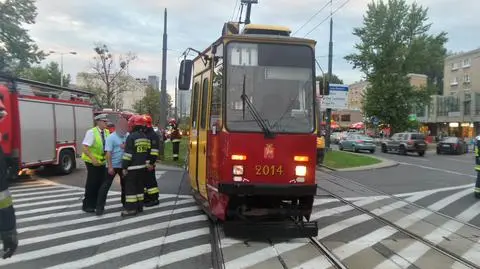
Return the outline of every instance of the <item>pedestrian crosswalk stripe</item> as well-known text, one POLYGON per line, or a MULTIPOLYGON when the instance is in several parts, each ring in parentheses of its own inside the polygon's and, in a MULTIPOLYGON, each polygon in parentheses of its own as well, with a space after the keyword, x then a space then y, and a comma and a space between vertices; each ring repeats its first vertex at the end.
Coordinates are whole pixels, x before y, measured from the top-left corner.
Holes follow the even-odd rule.
POLYGON ((67 268, 71 269, 78 268, 84 268, 88 266, 93 266, 111 259, 123 256, 129 254, 144 250, 153 246, 160 246, 164 244, 170 243, 182 240, 186 240, 197 236, 209 234, 210 230, 207 228, 200 228, 198 229, 192 230, 175 234, 168 236, 164 236, 150 240, 138 243, 102 253, 83 259, 72 262, 61 264, 56 266, 48 267, 48 269, 60 269, 67 268))

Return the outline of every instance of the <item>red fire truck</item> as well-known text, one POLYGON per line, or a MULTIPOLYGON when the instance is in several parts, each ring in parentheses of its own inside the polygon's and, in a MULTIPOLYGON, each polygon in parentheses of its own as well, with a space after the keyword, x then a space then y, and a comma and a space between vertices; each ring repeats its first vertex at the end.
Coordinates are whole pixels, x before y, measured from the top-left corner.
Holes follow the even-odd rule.
POLYGON ((0 124, 0 144, 6 155, 9 168, 9 175, 14 179, 23 168, 36 168, 42 166, 54 166, 61 174, 70 174, 76 167, 76 158, 81 152, 81 143, 86 131, 93 126, 93 107, 90 102, 92 95, 91 93, 23 79, 4 76, 0 76, 0 90, 8 115, 0 124))

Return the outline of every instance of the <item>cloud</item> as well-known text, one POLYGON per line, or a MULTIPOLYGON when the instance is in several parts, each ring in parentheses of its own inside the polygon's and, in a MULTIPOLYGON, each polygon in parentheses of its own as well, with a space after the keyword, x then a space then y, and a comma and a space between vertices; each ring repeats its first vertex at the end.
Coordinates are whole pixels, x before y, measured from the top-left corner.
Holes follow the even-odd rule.
MULTIPOLYGON (((168 60, 167 81, 168 89, 172 92, 175 77, 178 73, 178 58, 185 48, 192 47, 202 50, 219 37, 224 22, 234 17, 238 19, 238 0, 144 0, 140 1, 122 0, 95 0, 69 1, 37 0, 38 12, 37 23, 29 28, 32 36, 43 50, 69 51, 74 49, 78 55, 64 55, 64 71, 73 74, 89 70, 89 64, 94 54, 92 49, 95 42, 105 42, 114 54, 119 55, 131 51, 137 54, 138 60, 133 63, 129 70, 133 76, 142 77, 161 74, 163 19, 164 8, 168 8, 168 60)), ((469 0, 417 0, 419 4, 429 7, 429 14, 433 32, 447 31, 449 35, 448 50, 467 50, 476 48, 480 42, 480 36, 472 34, 480 27, 480 21, 476 18, 480 12, 480 2, 469 0)), ((361 75, 342 58, 352 52, 356 40, 352 33, 352 28, 360 25, 369 0, 351 0, 334 14, 334 44, 333 71, 348 83, 359 80, 361 75)), ((284 25, 296 30, 317 12, 328 0, 261 0, 252 9, 252 22, 259 23, 284 25)), ((328 19, 330 8, 326 7, 295 35, 303 37, 307 32, 311 32, 307 37, 317 40, 317 57, 323 69, 327 71, 328 37, 329 31, 328 19)), ((342 5, 347 0, 333 0, 333 10, 342 5)), ((60 61, 60 55, 50 55, 47 60, 60 61)))

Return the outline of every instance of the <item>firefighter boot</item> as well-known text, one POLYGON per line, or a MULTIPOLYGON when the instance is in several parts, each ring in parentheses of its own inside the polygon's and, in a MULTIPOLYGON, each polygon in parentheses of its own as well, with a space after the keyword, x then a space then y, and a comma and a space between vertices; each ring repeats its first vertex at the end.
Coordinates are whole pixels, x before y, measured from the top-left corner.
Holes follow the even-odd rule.
POLYGON ((152 207, 158 205, 159 205, 159 200, 153 200, 155 201, 150 201, 146 203, 145 202, 145 207, 152 207))
POLYGON ((121 216, 124 217, 134 216, 138 213, 137 212, 136 210, 129 210, 125 209, 121 212, 121 216))

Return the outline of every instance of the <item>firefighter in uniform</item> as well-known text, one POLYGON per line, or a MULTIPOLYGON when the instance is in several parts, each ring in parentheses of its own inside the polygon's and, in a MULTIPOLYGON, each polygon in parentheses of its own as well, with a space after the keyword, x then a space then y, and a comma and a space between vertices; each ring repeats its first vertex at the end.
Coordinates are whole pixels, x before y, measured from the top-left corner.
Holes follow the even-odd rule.
MULTIPOLYGON (((8 189, 7 170, 7 165, 5 159, 4 153, 2 148, 0 146, 0 238, 3 244, 3 259, 9 258, 13 255, 16 250, 18 245, 18 241, 16 227, 16 218, 11 195, 8 189)), ((3 104, 3 96, 0 95, 0 121, 4 119, 8 115, 3 104)))
POLYGON ((159 194, 158 184, 157 184, 155 172, 155 164, 159 155, 159 137, 154 130, 152 124, 152 118, 148 115, 143 115, 146 122, 146 135, 149 140, 151 144, 151 148, 149 152, 149 163, 147 169, 147 175, 145 179, 145 196, 144 203, 146 207, 154 206, 159 204, 158 198, 159 194))
POLYGON ((476 198, 480 198, 480 148, 479 150, 480 144, 480 136, 477 136, 475 139, 475 169, 477 173, 477 178, 475 186, 474 193, 476 198))
POLYGON ((316 149, 317 147, 317 165, 321 165, 323 162, 325 154, 325 139, 323 134, 317 136, 316 149))
POLYGON ((145 133, 146 122, 143 116, 135 115, 130 117, 129 122, 130 133, 126 140, 122 164, 123 171, 125 178, 125 205, 121 215, 124 216, 131 216, 143 211, 144 193, 144 179, 146 178, 147 170, 147 163, 149 160, 149 153, 151 148, 151 144, 145 133))
POLYGON ((171 119, 169 120, 170 134, 170 139, 172 143, 173 155, 173 160, 176 161, 179 159, 179 153, 181 137, 180 133, 178 129, 177 123, 175 119, 171 119))

